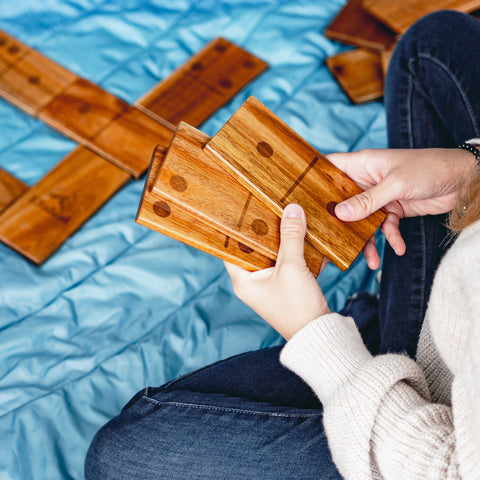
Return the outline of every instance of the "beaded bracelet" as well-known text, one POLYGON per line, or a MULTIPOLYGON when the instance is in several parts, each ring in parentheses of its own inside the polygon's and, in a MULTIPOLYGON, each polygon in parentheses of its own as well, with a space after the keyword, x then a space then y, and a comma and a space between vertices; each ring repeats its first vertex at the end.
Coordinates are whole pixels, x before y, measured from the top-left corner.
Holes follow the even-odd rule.
POLYGON ((480 151, 473 145, 469 143, 465 142, 459 145, 458 144, 458 148, 466 150, 473 154, 478 164, 480 165, 480 151))

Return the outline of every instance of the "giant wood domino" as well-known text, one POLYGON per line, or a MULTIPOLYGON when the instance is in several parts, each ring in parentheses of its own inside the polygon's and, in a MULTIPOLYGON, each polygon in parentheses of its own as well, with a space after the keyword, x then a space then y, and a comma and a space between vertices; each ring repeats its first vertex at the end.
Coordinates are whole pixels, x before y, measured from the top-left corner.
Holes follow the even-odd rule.
POLYGON ((480 9, 480 0, 404 0, 400 1, 396 0, 363 0, 362 5, 364 9, 397 33, 404 33, 410 25, 423 16, 434 11, 445 9, 455 10, 466 13, 470 13, 480 9))
MULTIPOLYGON (((169 234, 178 227, 177 238, 201 222, 202 239, 193 239, 197 247, 223 258, 230 253, 231 241, 226 241, 223 249, 219 247, 218 231, 223 233, 223 238, 234 239, 244 254, 258 256, 245 267, 251 270, 261 268, 258 259, 263 265, 263 257, 275 260, 279 245, 279 226, 283 208, 290 202, 300 203, 306 212, 308 226, 305 257, 312 272, 318 274, 324 255, 344 271, 350 266, 385 217, 385 213, 380 210, 361 222, 343 223, 333 215, 335 204, 361 191, 358 186, 256 99, 251 96, 212 138, 184 123, 179 124, 166 154, 159 160, 154 156, 155 168, 151 168, 136 221, 159 231, 169 230, 169 234), (175 208, 175 225, 164 226, 175 208), (189 212, 189 218, 179 227, 178 218, 184 218, 180 212, 189 212), (189 220, 195 224, 186 225, 189 220)), ((245 266, 245 255, 238 260, 229 261, 245 266)))
POLYGON ((279 216, 288 203, 299 203, 305 210, 308 224, 307 237, 320 252, 343 270, 349 267, 386 216, 382 211, 376 212, 367 218, 358 222, 345 223, 336 218, 332 210, 336 204, 362 191, 354 182, 305 141, 284 122, 254 97, 250 97, 212 138, 206 145, 205 152, 222 164, 231 174, 235 174, 240 182, 279 216))
POLYGON ((474 10, 480 9, 480 0, 440 0, 434 2, 430 0, 349 0, 344 7, 324 31, 324 36, 359 48, 327 58, 326 63, 330 71, 352 102, 358 104, 378 99, 383 96, 384 79, 393 48, 400 35, 404 33, 408 27, 422 16, 437 10, 446 8, 469 13, 479 19, 479 12, 474 10))
MULTIPOLYGON (((182 121, 177 128, 166 154, 156 169, 151 172, 147 184, 148 193, 162 198, 164 204, 182 211, 188 211, 196 220, 189 229, 198 229, 198 221, 208 225, 215 230, 215 244, 217 240, 217 232, 222 232, 225 238, 232 239, 235 244, 244 254, 254 251, 272 260, 276 260, 279 246, 279 238, 280 218, 254 196, 232 176, 228 175, 221 166, 203 151, 210 137, 182 121)), ((321 268, 323 257, 307 240, 305 247, 305 258, 312 272, 317 275, 321 268)), ((144 212, 140 210, 136 221, 142 222, 144 212)), ((228 240, 225 245, 231 248, 232 242, 228 240)))
POLYGON ((349 0, 333 20, 324 31, 324 35, 328 38, 359 47, 367 48, 375 50, 382 50, 390 48, 395 41, 395 37, 394 33, 374 17, 367 13, 362 6, 363 0, 349 0))
POLYGON ((242 243, 234 240, 227 234, 212 227, 210 223, 200 218, 191 211, 171 201, 171 199, 154 190, 154 183, 164 161, 165 151, 164 147, 157 147, 154 152, 137 216, 137 223, 189 245, 249 270, 256 270, 273 266, 275 262, 242 243))
POLYGON ((42 120, 54 128, 83 145, 79 147, 27 192, 25 186, 13 190, 14 180, 8 177, 8 195, 6 186, 7 176, 2 176, 2 203, 0 207, 0 240, 37 264, 41 264, 114 193, 133 176, 139 178, 148 167, 152 150, 158 144, 168 146, 177 122, 183 118, 196 126, 206 119, 267 67, 266 63, 243 49, 222 38, 215 39, 169 77, 161 82, 132 106, 85 79, 81 78, 4 32, 0 32, 0 95, 29 114, 42 120), (105 179, 105 189, 95 181, 96 177, 105 179), (78 173, 78 158, 86 163, 78 173))

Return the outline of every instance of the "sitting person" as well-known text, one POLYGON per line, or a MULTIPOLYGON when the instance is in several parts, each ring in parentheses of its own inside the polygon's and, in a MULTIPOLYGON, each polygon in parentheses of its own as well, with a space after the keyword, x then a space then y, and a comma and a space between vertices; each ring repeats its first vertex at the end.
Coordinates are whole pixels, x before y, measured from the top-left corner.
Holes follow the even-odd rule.
MULTIPOLYGON (((392 56, 385 88, 389 149, 331 154, 329 159, 366 191, 336 206, 336 214, 342 221, 355 221, 384 206, 388 213, 382 229, 388 242, 383 261, 378 312, 361 296, 349 302, 343 312, 331 313, 319 285, 306 266, 302 253, 307 220, 300 205, 288 205, 281 221, 281 243, 276 267, 252 273, 227 264, 235 293, 286 338, 286 345, 238 355, 156 388, 146 388, 133 397, 120 414, 99 431, 90 446, 85 465, 86 479, 337 479, 480 479, 480 414, 476 407, 480 394, 480 168, 478 151, 472 145, 480 142, 480 89, 476 86, 480 64, 474 60, 480 49, 480 21, 463 14, 442 10, 416 22, 400 40, 392 56), (377 321, 378 341, 371 342, 358 330, 366 315, 377 321), (450 214, 450 230, 445 226, 450 214)), ((363 250, 369 266, 378 269, 380 261, 373 238, 363 250)))

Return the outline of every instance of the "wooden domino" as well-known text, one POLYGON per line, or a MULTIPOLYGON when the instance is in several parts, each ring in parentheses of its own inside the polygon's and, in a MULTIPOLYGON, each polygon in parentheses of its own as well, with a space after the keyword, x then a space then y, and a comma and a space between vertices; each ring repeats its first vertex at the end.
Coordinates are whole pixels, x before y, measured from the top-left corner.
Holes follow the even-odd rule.
POLYGON ((3 31, 0 31, 0 74, 2 73, 16 63, 29 49, 28 47, 3 31))
POLYGON ((41 110, 39 114, 40 119, 49 125, 82 144, 86 145, 137 178, 141 176, 148 167, 149 152, 158 144, 168 145, 173 133, 170 127, 154 120, 142 112, 116 97, 106 92, 96 85, 84 79, 77 79, 74 83, 41 110))
POLYGON ((174 130, 169 126, 163 124, 153 119, 135 107, 129 107, 123 114, 97 134, 89 144, 92 149, 128 172, 138 179, 148 167, 151 154, 156 145, 168 146, 174 130))
POLYGON ((339 13, 323 32, 327 38, 360 47, 381 50, 388 49, 393 43, 395 39, 393 32, 364 10, 362 6, 362 0, 349 0, 345 7, 339 13))
POLYGON ((282 121, 255 98, 251 96, 206 145, 205 152, 218 161, 230 173, 238 176, 239 181, 266 205, 279 215, 288 203, 299 203, 305 209, 308 225, 307 237, 318 250, 340 268, 344 270, 348 268, 384 219, 385 215, 381 210, 358 222, 342 222, 334 216, 334 206, 345 199, 361 192, 360 188, 348 177, 333 165, 282 121))
POLYGON ((404 0, 400 1, 396 0, 363 0, 363 8, 394 31, 401 34, 405 32, 410 25, 425 15, 434 11, 446 9, 455 10, 467 13, 480 9, 480 0, 404 0))
POLYGON ((362 48, 358 48, 327 58, 326 62, 329 69, 351 101, 357 104, 367 102, 381 98, 383 95, 384 79, 381 58, 379 53, 362 48))
POLYGON ((170 202, 169 199, 153 191, 153 183, 163 161, 165 150, 160 146, 154 152, 136 219, 139 224, 189 245, 248 270, 252 271, 273 266, 275 262, 238 241, 232 239, 224 233, 217 230, 190 211, 170 202))
POLYGON ((0 213, 14 201, 23 193, 28 189, 28 186, 4 170, 0 169, 0 213))
POLYGON ((0 73, 0 90, 2 95, 13 104, 33 116, 37 116, 40 110, 77 79, 77 76, 34 50, 29 49, 24 54, 14 65, 0 73))
POLYGON ((44 261, 119 188, 129 180, 130 174, 138 178, 146 171, 153 148, 157 145, 168 146, 175 127, 167 120, 148 110, 168 105, 170 113, 179 116, 195 111, 195 117, 204 120, 246 84, 266 68, 266 63, 222 38, 213 42, 174 73, 174 82, 167 79, 132 106, 90 82, 76 75, 9 35, 0 31, 0 95, 32 116, 38 117, 57 130, 92 150, 79 147, 67 157, 20 201, 11 204, 15 196, 13 180, 7 179, 7 175, 1 175, 0 210, 4 209, 0 231, 0 240, 39 265, 44 261), (186 83, 183 77, 190 79, 187 106, 179 102, 186 83), (94 179, 94 168, 98 168, 98 178, 104 180, 105 186, 94 179), (78 171, 79 159, 85 159, 85 166, 78 171), (203 82, 209 87, 203 91, 198 90, 203 82), (67 174, 69 167, 71 179, 67 174))
MULTIPOLYGON (((174 204, 195 214, 195 218, 200 218, 218 231, 224 232, 242 244, 271 259, 276 260, 279 246, 280 218, 255 197, 248 190, 207 155, 202 151, 210 137, 182 121, 178 126, 171 143, 153 182, 149 187, 153 193, 161 195, 168 200, 169 204, 174 204)), ((317 276, 324 258, 308 241, 305 246, 305 258, 312 272, 317 276)), ((195 223, 190 227, 195 229, 195 223)))
POLYGON ((174 125, 182 121, 194 126, 198 126, 202 123, 215 111, 226 103, 248 83, 269 67, 267 63, 242 48, 223 38, 217 38, 211 42, 164 81, 160 83, 139 100, 136 105, 148 114, 167 121, 174 125))
POLYGON ((89 218, 119 189, 131 178, 129 174, 86 148, 80 147, 62 161, 38 183, 27 191, 15 202, 0 215, 0 240, 13 248, 36 264, 41 264, 75 231, 89 218))

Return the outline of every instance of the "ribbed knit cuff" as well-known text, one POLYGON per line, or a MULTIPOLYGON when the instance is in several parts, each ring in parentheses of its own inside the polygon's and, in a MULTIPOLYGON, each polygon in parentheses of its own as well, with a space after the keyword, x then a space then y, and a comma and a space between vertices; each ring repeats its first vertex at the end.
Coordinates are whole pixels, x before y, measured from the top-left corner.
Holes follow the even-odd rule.
POLYGON ((372 358, 364 343, 352 318, 344 317, 337 313, 333 313, 318 318, 307 325, 294 335, 282 350, 280 357, 281 363, 305 380, 315 392, 321 401, 325 403, 341 385, 348 381, 349 377, 365 362, 372 358))

